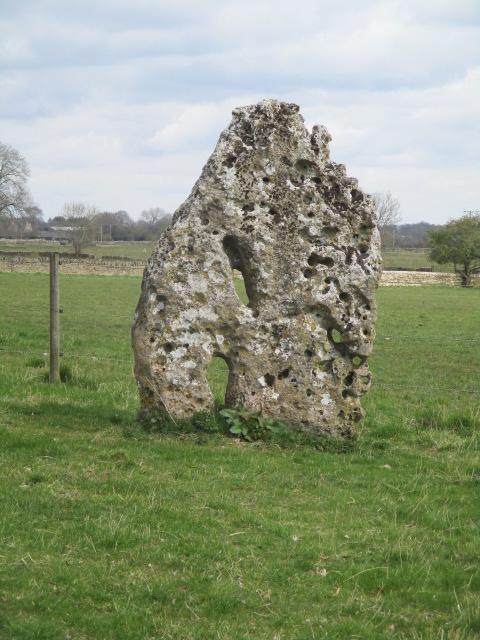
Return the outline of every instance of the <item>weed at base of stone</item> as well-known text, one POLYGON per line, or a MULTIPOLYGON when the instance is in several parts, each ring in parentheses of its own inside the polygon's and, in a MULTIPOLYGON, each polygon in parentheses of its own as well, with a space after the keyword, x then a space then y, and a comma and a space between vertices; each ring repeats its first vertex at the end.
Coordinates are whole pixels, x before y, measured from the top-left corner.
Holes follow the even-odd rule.
POLYGON ((261 412, 251 412, 243 408, 235 409, 217 405, 213 411, 196 413, 189 419, 174 418, 166 410, 160 410, 139 416, 139 422, 147 432, 174 435, 220 435, 241 440, 253 444, 259 444, 264 443, 287 449, 301 447, 312 448, 319 451, 335 453, 346 453, 354 450, 356 443, 356 438, 352 436, 345 438, 300 431, 289 428, 287 424, 275 419, 264 416, 261 412))

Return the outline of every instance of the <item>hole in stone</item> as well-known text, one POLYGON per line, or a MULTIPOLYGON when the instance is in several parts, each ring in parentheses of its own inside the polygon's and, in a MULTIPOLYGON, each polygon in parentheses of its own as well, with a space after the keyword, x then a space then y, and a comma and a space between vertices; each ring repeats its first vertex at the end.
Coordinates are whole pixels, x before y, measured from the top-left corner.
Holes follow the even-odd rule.
POLYGON ((304 277, 307 278, 307 279, 312 277, 316 272, 316 270, 311 268, 305 268, 303 272, 304 277))
POLYGON ((284 379, 288 377, 290 373, 290 368, 287 368, 278 373, 278 379, 284 379))
POLYGON ((368 248, 369 248, 367 243, 361 243, 358 248, 359 248, 360 252, 362 255, 366 255, 368 252, 368 248))
POLYGON ((238 278, 234 278, 234 286, 240 301, 252 308, 254 315, 259 315, 256 306, 256 293, 255 284, 252 271, 248 257, 245 250, 241 245, 237 237, 232 235, 226 235, 223 239, 223 248, 229 260, 232 270, 240 271, 242 277, 242 281, 238 278))
POLYGON ((254 211, 255 207, 256 206, 252 203, 247 203, 242 207, 242 211, 245 213, 251 212, 254 211))
POLYGON ((344 381, 346 386, 350 386, 353 384, 354 378, 354 374, 352 371, 351 373, 347 375, 344 381))
POLYGON ((307 358, 309 358, 313 357, 313 351, 309 349, 306 349, 304 353, 307 358))
POLYGON ((349 303, 351 300, 351 295, 345 292, 341 292, 339 296, 340 300, 346 303, 349 303))
POLYGON ((219 231, 217 230, 213 230, 212 233, 214 235, 218 235, 219 233, 219 231))
POLYGON ((312 396, 313 395, 313 391, 312 390, 308 388, 306 391, 306 395, 308 396, 312 396))
POLYGON ((164 344, 164 351, 167 353, 173 352, 172 351, 174 347, 172 343, 168 342, 164 344))
POLYGON ((316 167, 315 163, 307 159, 298 159, 295 163, 295 169, 301 173, 306 174, 311 174, 311 173, 316 171, 316 167))
POLYGON ((230 167, 232 167, 236 160, 237 159, 235 155, 231 154, 228 154, 225 160, 225 166, 230 167))
POLYGON ((207 380, 213 395, 216 402, 224 405, 225 403, 226 393, 229 380, 230 370, 228 362, 223 356, 218 355, 213 357, 207 368, 207 380))
POLYGON ((322 231, 323 235, 328 236, 332 236, 338 233, 339 232, 339 228, 335 226, 330 226, 326 225, 322 227, 322 231))
POLYGON ((275 380, 275 376, 269 373, 268 373, 264 376, 266 384, 271 387, 274 385, 275 380))
POLYGON ((325 266, 330 267, 334 266, 334 261, 331 257, 325 256, 326 257, 321 256, 316 253, 312 253, 309 257, 307 261, 310 266, 322 265, 325 266))
POLYGON ((265 183, 269 183, 270 182, 270 178, 267 176, 266 175, 263 179, 264 184, 265 183))
POLYGON ((150 343, 154 343, 156 338, 154 337, 156 336, 151 336, 150 339, 150 343))

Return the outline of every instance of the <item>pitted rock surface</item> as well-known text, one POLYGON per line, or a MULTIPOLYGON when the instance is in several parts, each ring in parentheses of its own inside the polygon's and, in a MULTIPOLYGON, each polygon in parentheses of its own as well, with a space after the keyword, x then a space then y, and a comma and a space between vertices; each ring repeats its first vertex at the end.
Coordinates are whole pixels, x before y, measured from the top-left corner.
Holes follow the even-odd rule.
POLYGON ((165 408, 172 416, 185 417, 213 407, 213 397, 205 375, 213 356, 225 358, 230 370, 225 402, 231 406, 242 406, 283 420, 294 429, 348 436, 362 414, 359 399, 368 390, 371 378, 367 363, 373 340, 376 311, 374 296, 380 273, 379 238, 371 201, 359 188, 357 180, 346 176, 345 166, 331 162, 328 153, 329 134, 324 127, 315 126, 310 134, 296 105, 270 100, 233 110, 232 124, 224 131, 187 200, 176 210, 171 228, 163 234, 146 267, 133 330, 136 375, 144 414, 165 408), (242 273, 250 303, 243 305, 234 288, 234 269, 242 273))

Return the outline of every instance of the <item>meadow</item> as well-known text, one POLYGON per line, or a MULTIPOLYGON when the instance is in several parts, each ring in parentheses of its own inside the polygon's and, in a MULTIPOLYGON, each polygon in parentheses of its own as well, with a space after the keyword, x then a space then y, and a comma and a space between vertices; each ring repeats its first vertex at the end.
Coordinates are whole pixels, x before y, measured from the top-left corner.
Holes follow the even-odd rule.
MULTIPOLYGON (((136 421, 138 402, 133 376, 129 331, 140 285, 139 277, 61 275, 63 384, 46 383, 48 339, 48 276, 43 274, 0 273, 0 639, 5 640, 197 640, 211 638, 226 640, 327 640, 364 639, 467 640, 480 637, 479 501, 480 351, 479 323, 480 289, 433 287, 380 287, 378 335, 371 361, 375 384, 363 403, 367 415, 356 438, 343 448, 249 444, 223 436, 198 433, 167 435, 145 431, 136 421)), ((211 371, 211 385, 221 402, 226 374, 221 368, 211 371)))

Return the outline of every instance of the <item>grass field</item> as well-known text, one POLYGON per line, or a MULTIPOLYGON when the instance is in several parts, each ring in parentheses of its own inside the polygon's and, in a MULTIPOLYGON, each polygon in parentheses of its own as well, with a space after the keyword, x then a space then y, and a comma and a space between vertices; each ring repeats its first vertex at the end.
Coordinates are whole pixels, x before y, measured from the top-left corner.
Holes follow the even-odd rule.
MULTIPOLYGON (((400 250, 384 251, 383 255, 384 267, 389 268, 406 268, 410 269, 427 268, 432 268, 436 271, 453 271, 453 264, 440 265, 431 262, 426 249, 410 250, 400 250)), ((154 243, 132 243, 116 245, 98 245, 85 247, 84 252, 96 256, 118 256, 140 259, 148 257, 153 249, 154 243)), ((41 243, 27 242, 29 243, 0 243, 0 251, 25 251, 30 252, 49 251, 72 252, 72 245, 63 246, 41 243)))
POLYGON ((439 264, 431 261, 428 254, 428 250, 424 249, 413 250, 397 249, 398 250, 386 251, 382 253, 384 268, 391 268, 415 269, 424 268, 431 268, 435 271, 453 272, 454 269, 453 264, 439 264))
MULTIPOLYGON (((345 452, 244 444, 220 436, 188 435, 177 437, 146 433, 134 422, 138 404, 131 368, 129 329, 141 279, 134 277, 61 275, 62 346, 71 378, 66 384, 45 384, 48 306, 48 275, 0 273, 0 458, 0 639, 5 640, 201 640, 411 639, 466 640, 480 637, 479 492, 480 339, 478 332, 480 291, 437 287, 379 289, 378 337, 371 363, 376 382, 364 404, 367 414, 357 439, 345 452)), ((221 399, 224 380, 221 370, 212 373, 217 398, 221 399)))

